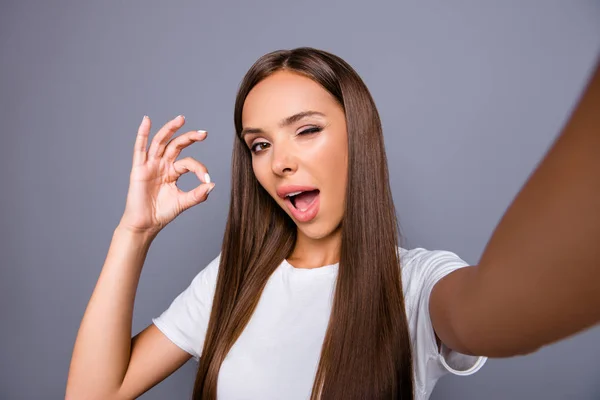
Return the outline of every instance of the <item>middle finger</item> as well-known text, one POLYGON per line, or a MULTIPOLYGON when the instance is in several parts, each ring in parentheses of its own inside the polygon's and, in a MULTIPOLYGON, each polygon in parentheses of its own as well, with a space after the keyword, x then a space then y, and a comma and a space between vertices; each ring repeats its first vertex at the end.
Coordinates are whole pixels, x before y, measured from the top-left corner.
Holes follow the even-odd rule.
POLYGON ((168 143, 164 152, 164 157, 165 161, 171 162, 175 160, 179 155, 182 150, 186 147, 197 141, 201 141, 205 139, 207 135, 207 131, 200 130, 198 131, 191 131, 179 136, 168 143))

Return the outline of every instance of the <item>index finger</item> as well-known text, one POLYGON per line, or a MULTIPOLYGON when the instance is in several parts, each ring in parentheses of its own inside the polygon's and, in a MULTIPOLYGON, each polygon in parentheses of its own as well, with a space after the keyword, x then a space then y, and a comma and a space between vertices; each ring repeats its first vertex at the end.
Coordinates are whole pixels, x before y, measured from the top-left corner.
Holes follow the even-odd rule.
POLYGON ((147 159, 147 150, 146 150, 151 124, 150 118, 147 116, 145 114, 139 126, 135 143, 134 147, 133 160, 133 166, 141 165, 145 163, 147 159))

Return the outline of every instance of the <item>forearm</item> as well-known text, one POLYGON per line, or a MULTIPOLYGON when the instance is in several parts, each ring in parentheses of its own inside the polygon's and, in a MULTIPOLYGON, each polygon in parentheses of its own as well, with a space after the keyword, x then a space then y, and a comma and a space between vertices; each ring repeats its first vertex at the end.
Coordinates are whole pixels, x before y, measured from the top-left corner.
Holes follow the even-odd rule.
POLYGON ((600 321, 600 65, 597 65, 584 93, 561 134, 508 209, 495 230, 484 251, 468 290, 472 295, 463 311, 468 326, 477 328, 470 334, 469 341, 474 352, 492 355, 507 355, 531 351, 584 329, 600 321))
POLYGON ((153 237, 132 233, 116 227, 104 265, 83 317, 74 347, 67 384, 67 398, 89 398, 90 394, 98 395, 116 392, 125 376, 130 357, 131 329, 134 300, 143 264, 153 237))

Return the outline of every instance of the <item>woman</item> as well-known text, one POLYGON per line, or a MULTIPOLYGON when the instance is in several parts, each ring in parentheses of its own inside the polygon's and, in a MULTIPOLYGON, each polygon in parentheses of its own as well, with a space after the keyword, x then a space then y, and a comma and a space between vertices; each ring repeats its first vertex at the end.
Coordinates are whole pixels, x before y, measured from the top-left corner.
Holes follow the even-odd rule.
POLYGON ((453 252, 398 248, 397 222, 389 184, 386 158, 378 112, 365 85, 349 65, 333 54, 309 48, 272 52, 260 58, 247 73, 237 94, 230 209, 221 252, 149 327, 130 339, 134 297, 146 252, 159 231, 184 210, 206 200, 213 187, 205 166, 190 157, 176 160, 182 149, 206 137, 205 131, 191 131, 171 139, 185 121, 181 115, 163 126, 146 150, 151 121, 144 116, 136 141, 125 213, 115 231, 105 264, 84 315, 74 348, 67 386, 67 398, 135 398, 165 378, 193 356, 199 363, 193 398, 329 399, 428 398, 438 378, 448 372, 465 375, 479 370, 487 357, 505 357, 528 353, 599 322, 600 296, 598 289, 600 222, 600 113, 600 73, 597 67, 583 97, 560 136, 499 223, 477 266, 469 266, 453 252), (176 187, 177 177, 191 170, 205 183, 185 194, 176 187))

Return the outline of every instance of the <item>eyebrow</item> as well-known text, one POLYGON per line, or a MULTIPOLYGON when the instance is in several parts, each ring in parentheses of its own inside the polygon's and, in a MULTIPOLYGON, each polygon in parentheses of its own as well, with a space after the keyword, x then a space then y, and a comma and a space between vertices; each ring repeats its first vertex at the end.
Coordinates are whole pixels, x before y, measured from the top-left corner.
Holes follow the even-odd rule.
MULTIPOLYGON (((316 111, 308 110, 310 111, 304 111, 282 119, 279 123, 279 127, 282 128, 289 126, 305 118, 312 116, 316 116, 325 117, 323 113, 316 111)), ((242 130, 240 136, 243 140, 244 135, 249 134, 262 134, 265 132, 259 128, 253 128, 247 127, 242 130)))

